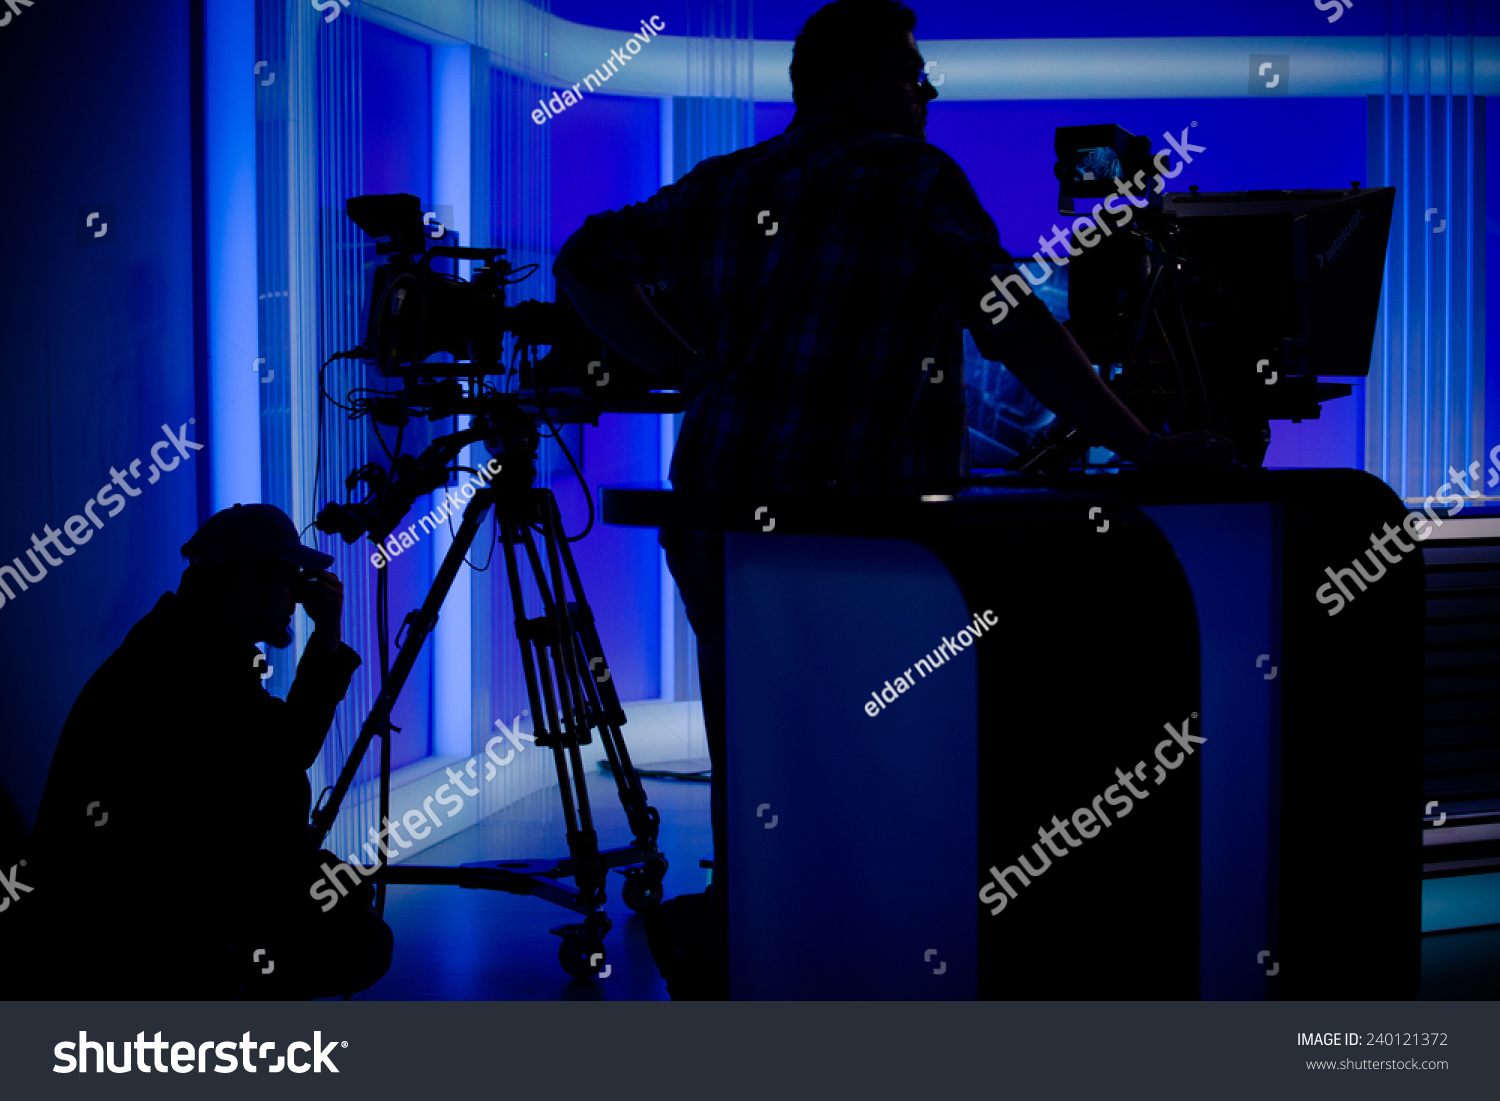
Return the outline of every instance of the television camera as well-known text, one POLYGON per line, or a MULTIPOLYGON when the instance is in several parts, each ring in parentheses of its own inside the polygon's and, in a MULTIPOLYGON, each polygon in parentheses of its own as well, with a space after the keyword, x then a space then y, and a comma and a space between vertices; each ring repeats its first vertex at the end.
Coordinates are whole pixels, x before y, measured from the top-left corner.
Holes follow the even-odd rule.
MULTIPOLYGON (((1119 195, 1122 180, 1135 191, 1133 218, 1072 258, 1067 269, 1069 330, 1128 407, 1151 429, 1177 433, 1201 428, 1233 439, 1240 463, 1261 466, 1270 438, 1271 419, 1317 419, 1323 402, 1351 393, 1351 384, 1320 379, 1368 375, 1395 189, 1389 187, 1316 190, 1257 190, 1209 194, 1165 192, 1169 169, 1147 138, 1112 125, 1059 127, 1054 140, 1059 213, 1085 220, 1089 213, 1073 209, 1076 201, 1092 202, 1092 217, 1101 218, 1098 200, 1119 195)), ((1071 426, 1058 422, 1010 464, 1010 469, 1044 473, 1065 469, 1083 460, 1092 442, 1071 426)))

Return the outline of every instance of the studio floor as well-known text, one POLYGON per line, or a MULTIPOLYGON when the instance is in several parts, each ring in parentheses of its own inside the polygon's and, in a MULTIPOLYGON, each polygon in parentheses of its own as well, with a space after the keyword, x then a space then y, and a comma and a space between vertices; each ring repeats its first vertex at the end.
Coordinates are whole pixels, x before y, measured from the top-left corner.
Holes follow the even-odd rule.
MULTIPOLYGON (((445 886, 389 886, 385 916, 396 938, 392 968, 380 982, 355 998, 371 1000, 665 1000, 668 994, 647 946, 643 919, 620 902, 621 875, 610 873, 606 910, 614 925, 606 939, 608 976, 591 980, 572 980, 557 962, 560 938, 549 933, 550 927, 579 920, 572 912, 531 897, 445 886)), ((555 786, 525 798, 449 840, 424 851, 414 863, 448 866, 483 860, 566 857, 566 839, 558 790, 555 786)), ((661 814, 659 844, 671 863, 664 882, 665 898, 704 890, 708 876, 698 861, 712 857, 708 783, 643 779, 649 801, 661 814)), ((588 789, 601 849, 630 843, 630 831, 611 777, 591 770, 588 789)))
MULTIPOLYGON (((379 983, 355 997, 361 1000, 665 1000, 667 992, 647 946, 642 916, 630 912, 619 899, 620 875, 611 873, 607 911, 614 924, 607 940, 609 974, 596 980, 571 980, 556 959, 560 939, 547 932, 551 926, 577 920, 565 910, 534 898, 444 886, 390 886, 385 917, 396 935, 392 968, 379 983)), ((556 787, 535 794, 421 855, 421 864, 458 865, 469 861, 563 856, 567 847, 556 787)), ((712 854, 708 783, 644 779, 649 800, 661 813, 660 845, 672 863, 665 881, 665 897, 704 890, 707 874, 698 863, 712 854)), ((1423 939, 1421 998, 1427 1000, 1500 998, 1500 927, 1425 935, 1423 939)), ((588 783, 601 848, 629 843, 629 830, 610 776, 591 772, 588 783)))

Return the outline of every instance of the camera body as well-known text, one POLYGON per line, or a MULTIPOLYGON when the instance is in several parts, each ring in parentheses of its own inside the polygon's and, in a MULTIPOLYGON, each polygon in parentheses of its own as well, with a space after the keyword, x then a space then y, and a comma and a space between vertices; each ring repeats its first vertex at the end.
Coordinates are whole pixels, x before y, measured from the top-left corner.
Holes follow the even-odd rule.
POLYGON ((346 201, 346 214, 375 241, 377 254, 391 257, 375 269, 365 311, 365 346, 368 362, 388 377, 409 378, 449 374, 471 377, 505 373, 503 358, 506 333, 525 346, 556 344, 566 323, 555 304, 530 301, 511 308, 505 302, 505 288, 531 272, 517 272, 506 259, 506 250, 431 245, 426 233, 417 196, 404 194, 355 196, 346 201), (471 281, 433 269, 433 261, 442 258, 479 261, 471 281), (468 368, 460 373, 428 359, 445 352, 468 368))
POLYGON ((564 294, 556 303, 530 299, 508 306, 505 289, 535 272, 537 264, 515 269, 506 258, 506 249, 433 245, 426 233, 418 197, 404 194, 354 196, 346 201, 346 215, 376 242, 376 253, 390 258, 374 270, 365 309, 364 360, 387 377, 407 380, 409 388, 419 379, 468 378, 508 374, 507 345, 517 365, 516 390, 570 393, 606 399, 627 398, 661 388, 661 379, 607 346, 587 325, 564 294), (470 280, 433 269, 437 259, 479 261, 470 280), (447 353, 455 362, 430 361, 433 356, 447 353), (539 357, 534 353, 544 346, 549 352, 539 357))

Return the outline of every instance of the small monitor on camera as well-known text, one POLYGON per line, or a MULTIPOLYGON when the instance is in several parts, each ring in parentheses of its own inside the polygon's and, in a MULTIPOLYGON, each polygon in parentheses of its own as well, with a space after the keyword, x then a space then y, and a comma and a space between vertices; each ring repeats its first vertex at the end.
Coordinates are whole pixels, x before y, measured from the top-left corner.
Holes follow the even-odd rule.
POLYGON ((1059 182, 1059 210, 1067 211, 1072 200, 1097 200, 1117 193, 1116 180, 1133 178, 1139 170, 1151 174, 1150 138, 1134 135, 1117 124, 1057 127, 1054 140, 1056 159, 1054 173, 1059 182))

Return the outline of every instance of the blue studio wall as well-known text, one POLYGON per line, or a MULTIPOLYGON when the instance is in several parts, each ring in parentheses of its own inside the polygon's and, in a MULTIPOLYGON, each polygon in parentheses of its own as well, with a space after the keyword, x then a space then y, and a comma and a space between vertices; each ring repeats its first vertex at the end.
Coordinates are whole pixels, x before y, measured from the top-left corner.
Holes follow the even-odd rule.
POLYGON ((431 50, 428 45, 367 22, 361 28, 361 119, 363 186, 368 194, 408 192, 428 200, 432 195, 431 146, 431 50))
MULTIPOLYGON (((56 739, 78 690, 164 591, 175 588, 183 565, 177 550, 195 529, 214 442, 195 402, 193 95, 190 6, 185 0, 155 0, 147 5, 34 3, 0 29, 0 94, 7 105, 0 131, 6 166, 0 177, 6 275, 0 299, 0 372, 5 388, 0 430, 0 562, 23 556, 48 524, 57 530, 105 485, 139 458, 139 488, 116 516, 97 508, 104 525, 37 583, 0 604, 0 699, 4 705, 0 755, 0 821, 8 795, 28 830, 36 812, 56 739), (163 437, 163 425, 182 426, 206 449, 149 485, 150 448, 163 437)), ((120 737, 139 737, 139 716, 120 716, 120 737)))

